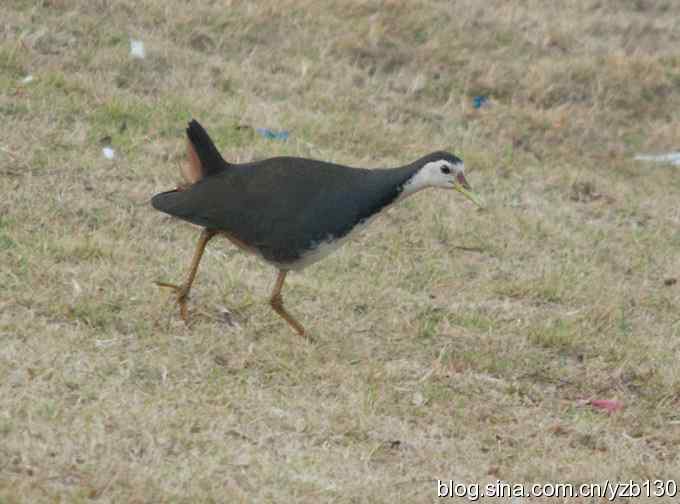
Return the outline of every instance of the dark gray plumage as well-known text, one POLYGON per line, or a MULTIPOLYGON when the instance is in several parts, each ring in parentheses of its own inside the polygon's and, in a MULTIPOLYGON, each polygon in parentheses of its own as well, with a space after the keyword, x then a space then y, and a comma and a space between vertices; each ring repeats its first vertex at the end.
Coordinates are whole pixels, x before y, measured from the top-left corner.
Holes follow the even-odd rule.
POLYGON ((152 204, 156 209, 203 227, 227 231, 244 243, 257 249, 264 259, 280 264, 293 263, 320 242, 345 236, 357 224, 370 217, 394 200, 399 194, 403 185, 422 166, 423 160, 400 168, 385 170, 372 170, 353 168, 304 158, 280 157, 252 163, 226 166, 184 190, 161 193, 153 197, 152 204))

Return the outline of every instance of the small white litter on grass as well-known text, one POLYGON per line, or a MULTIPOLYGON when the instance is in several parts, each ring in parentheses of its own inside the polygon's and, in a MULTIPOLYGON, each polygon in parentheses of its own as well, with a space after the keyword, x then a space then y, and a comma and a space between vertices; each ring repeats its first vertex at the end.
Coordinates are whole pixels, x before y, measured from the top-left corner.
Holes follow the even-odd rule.
POLYGON ((23 84, 27 84, 33 81, 34 79, 33 75, 30 75, 30 74, 26 76, 20 81, 23 84))
POLYGON ((130 56, 134 58, 143 59, 145 58, 145 51, 144 42, 137 40, 130 40, 130 56))
POLYGON ((82 289, 78 282, 74 279, 70 280, 72 281, 73 289, 75 297, 77 297, 82 293, 82 289))
POLYGON ((676 166, 680 166, 680 152, 673 152, 664 154, 656 155, 644 155, 642 154, 636 155, 634 159, 640 161, 650 161, 660 163, 670 163, 676 166))
POLYGON ((102 153, 105 158, 109 160, 113 160, 114 159, 116 154, 114 149, 110 147, 106 147, 102 148, 102 153))

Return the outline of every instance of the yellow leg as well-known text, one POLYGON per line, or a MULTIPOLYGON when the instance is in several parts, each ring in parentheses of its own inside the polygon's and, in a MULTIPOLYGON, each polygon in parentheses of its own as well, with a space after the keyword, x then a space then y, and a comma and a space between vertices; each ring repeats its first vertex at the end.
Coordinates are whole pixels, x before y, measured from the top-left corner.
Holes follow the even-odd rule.
POLYGON ((279 270, 275 285, 270 298, 270 304, 276 313, 280 316, 301 336, 311 341, 314 341, 312 337, 307 334, 303 326, 287 312, 283 305, 283 300, 281 292, 288 270, 279 270))
POLYGON ((177 295, 177 302, 180 308, 180 314, 185 323, 188 323, 188 312, 187 303, 188 295, 196 275, 205 248, 208 243, 218 232, 204 228, 201 234, 193 257, 188 278, 185 283, 180 286, 163 282, 154 282, 159 286, 169 288, 175 291, 177 295))

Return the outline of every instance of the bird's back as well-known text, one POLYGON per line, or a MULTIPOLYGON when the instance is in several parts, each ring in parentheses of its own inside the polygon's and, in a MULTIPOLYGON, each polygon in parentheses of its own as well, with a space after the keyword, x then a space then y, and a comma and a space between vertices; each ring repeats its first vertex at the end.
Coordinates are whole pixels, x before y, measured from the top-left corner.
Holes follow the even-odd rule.
POLYGON ((353 168, 304 158, 280 157, 252 163, 232 165, 199 181, 185 190, 164 192, 153 197, 152 205, 159 210, 201 226, 226 231, 247 245, 256 248, 265 259, 281 264, 292 263, 300 259, 304 252, 322 242, 343 237, 358 223, 370 217, 397 197, 403 184, 413 173, 413 167, 385 170, 372 170, 353 168))

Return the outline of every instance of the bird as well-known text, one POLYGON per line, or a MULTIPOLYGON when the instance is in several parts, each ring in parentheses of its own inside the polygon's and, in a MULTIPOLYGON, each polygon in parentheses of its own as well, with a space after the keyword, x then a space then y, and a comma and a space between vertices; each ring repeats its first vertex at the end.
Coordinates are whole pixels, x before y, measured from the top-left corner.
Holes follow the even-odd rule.
POLYGON ((189 323, 187 300, 206 246, 214 236, 224 236, 237 247, 275 267, 277 275, 269 301, 270 306, 299 335, 313 341, 314 337, 284 308, 282 291, 287 274, 292 271, 299 271, 324 258, 347 241, 389 206, 425 188, 434 187, 456 190, 480 207, 485 207, 483 202, 466 181, 464 162, 456 155, 443 151, 435 151, 401 167, 378 169, 357 168, 301 157, 275 157, 247 163, 229 163, 222 156, 206 131, 197 120, 191 119, 186 130, 188 163, 181 165, 183 181, 174 189, 152 196, 151 203, 155 209, 203 228, 199 237, 186 280, 180 285, 157 281, 156 285, 174 290, 183 322, 189 323))

